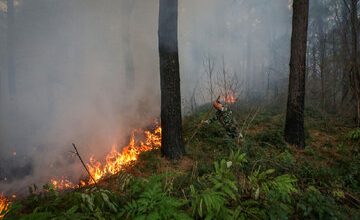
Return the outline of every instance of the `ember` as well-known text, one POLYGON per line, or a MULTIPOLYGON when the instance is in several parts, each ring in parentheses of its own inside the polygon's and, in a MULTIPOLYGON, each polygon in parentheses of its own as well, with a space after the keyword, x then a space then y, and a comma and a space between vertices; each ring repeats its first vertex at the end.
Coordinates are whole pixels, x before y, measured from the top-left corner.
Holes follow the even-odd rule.
POLYGON ((6 213, 9 207, 9 201, 4 196, 0 194, 0 219, 2 219, 6 213))

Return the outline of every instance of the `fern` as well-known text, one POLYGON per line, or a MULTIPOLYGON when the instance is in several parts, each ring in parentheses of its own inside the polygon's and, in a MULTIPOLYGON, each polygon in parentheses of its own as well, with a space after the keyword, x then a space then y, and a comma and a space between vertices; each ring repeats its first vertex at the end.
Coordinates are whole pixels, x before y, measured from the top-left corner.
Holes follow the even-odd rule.
POLYGON ((127 203, 118 216, 124 217, 127 219, 177 219, 192 219, 185 213, 181 209, 186 203, 185 201, 169 196, 165 193, 163 189, 163 184, 159 180, 159 176, 151 177, 149 181, 143 181, 134 185, 134 190, 138 191, 140 185, 143 190, 138 194, 137 198, 127 203))
POLYGON ((291 213, 292 209, 291 205, 292 199, 291 194, 297 192, 297 189, 295 185, 296 181, 297 181, 295 177, 285 174, 274 178, 272 175, 275 171, 274 169, 271 169, 261 172, 258 170, 253 172, 249 177, 249 181, 251 188, 252 193, 252 197, 256 200, 260 200, 266 209, 266 213, 269 219, 288 219, 288 217, 291 213))
POLYGON ((215 189, 196 190, 192 184, 190 187, 191 193, 191 197, 192 199, 191 204, 193 211, 193 215, 201 218, 210 219, 231 219, 229 214, 231 213, 229 209, 225 206, 227 202, 225 193, 220 192, 213 190, 215 189))
POLYGON ((213 184, 212 188, 214 191, 218 191, 229 197, 234 200, 236 200, 236 198, 238 190, 237 185, 236 187, 235 177, 231 171, 230 166, 231 168, 232 164, 224 160, 219 161, 221 162, 215 162, 214 165, 215 170, 213 174, 209 176, 209 181, 213 184))
POLYGON ((201 179, 200 179, 196 189, 195 185, 190 185, 191 205, 194 217, 198 217, 208 219, 232 219, 233 214, 231 210, 227 207, 231 201, 237 201, 239 191, 237 186, 233 168, 236 167, 241 167, 246 161, 245 154, 241 154, 238 150, 236 153, 232 152, 227 160, 223 159, 214 163, 214 171, 208 175, 201 179))

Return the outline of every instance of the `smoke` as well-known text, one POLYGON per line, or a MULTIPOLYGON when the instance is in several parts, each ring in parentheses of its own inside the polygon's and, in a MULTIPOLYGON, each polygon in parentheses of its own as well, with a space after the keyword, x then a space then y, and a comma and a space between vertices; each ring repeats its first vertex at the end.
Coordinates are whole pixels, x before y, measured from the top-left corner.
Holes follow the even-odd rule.
MULTIPOLYGON (((34 183, 42 184, 54 176, 69 176, 69 178, 79 178, 83 171, 76 158, 72 157, 70 153, 72 142, 76 143, 85 159, 95 154, 99 159, 115 145, 122 146, 126 143, 131 130, 151 124, 159 116, 160 96, 156 34, 157 30, 156 1, 136 2, 132 11, 127 11, 128 1, 109 1, 105 3, 98 1, 63 1, 27 0, 21 2, 16 9, 15 22, 15 53, 17 91, 12 98, 8 92, 6 72, 6 53, 1 53, 1 134, 0 191, 17 189, 34 183), (125 60, 133 60, 132 73, 127 73, 125 60), (132 53, 124 53, 130 47, 132 53), (119 11, 125 12, 119 15, 119 11)), ((1 31, 1 38, 6 38, 6 32, 1 31)), ((2 40, 2 47, 7 47, 2 40)))
MULTIPOLYGON (((181 1, 180 10, 180 54, 183 80, 189 83, 183 84, 183 98, 188 101, 193 94, 195 86, 195 97, 199 103, 209 101, 208 81, 203 64, 204 58, 210 58, 215 64, 214 73, 214 84, 218 84, 217 79, 221 74, 224 60, 226 72, 228 73, 230 82, 232 75, 236 75, 240 83, 238 90, 245 94, 237 94, 243 98, 253 99, 266 96, 267 76, 270 71, 270 82, 274 88, 276 82, 287 79, 290 46, 291 18, 291 12, 288 8, 288 0, 231 0, 227 1, 215 0, 196 0, 194 1, 181 1)), ((220 93, 219 88, 216 88, 215 97, 220 93)))
MULTIPOLYGON (((6 42, 7 37, 6 14, 0 12, 0 118, 0 192, 15 192, 33 183, 42 184, 54 176, 66 176, 75 180, 84 173, 80 164, 70 153, 72 142, 76 143, 83 157, 88 158, 93 155, 100 159, 110 150, 112 145, 123 146, 127 141, 131 129, 146 126, 153 122, 160 114, 160 86, 157 29, 158 25, 158 0, 110 0, 106 1, 88 0, 69 1, 59 0, 18 0, 15 9, 14 55, 16 71, 16 94, 11 97, 8 91, 6 42)), ((221 69, 221 61, 223 57, 229 72, 236 73, 240 79, 247 80, 243 87, 258 88, 263 94, 265 70, 273 66, 277 67, 273 80, 284 79, 287 70, 290 21, 290 14, 287 0, 274 0, 270 3, 265 0, 179 0, 179 48, 183 104, 184 112, 188 108, 187 104, 196 86, 196 97, 199 103, 207 102, 207 83, 203 67, 204 56, 212 56, 216 65, 216 73, 221 69)))

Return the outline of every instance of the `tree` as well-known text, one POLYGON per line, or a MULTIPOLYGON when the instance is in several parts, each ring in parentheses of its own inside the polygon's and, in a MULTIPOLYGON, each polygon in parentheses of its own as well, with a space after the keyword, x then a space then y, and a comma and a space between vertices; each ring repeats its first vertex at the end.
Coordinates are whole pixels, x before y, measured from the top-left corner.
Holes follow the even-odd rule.
POLYGON ((177 26, 178 6, 178 0, 160 0, 159 11, 159 27, 158 31, 160 66, 161 96, 161 116, 162 138, 162 145, 161 149, 162 155, 169 159, 179 159, 184 155, 185 151, 182 133, 181 103, 180 86, 179 62, 178 51, 177 26))
POLYGON ((309 5, 309 0, 294 0, 293 5, 292 33, 291 42, 290 72, 288 94, 287 109, 285 127, 285 134, 284 132, 285 139, 288 143, 293 144, 303 149, 305 145, 304 124, 304 113, 305 91, 306 58, 307 42, 308 17, 309 5))
POLYGON ((358 55, 358 32, 357 32, 359 20, 358 17, 358 8, 357 10, 359 0, 351 0, 350 4, 351 36, 351 43, 352 47, 351 54, 351 61, 350 80, 351 88, 353 92, 353 95, 356 101, 356 122, 358 127, 360 127, 360 73, 357 55, 358 55))
POLYGON ((7 14, 8 12, 7 25, 8 30, 7 39, 7 50, 8 54, 7 58, 8 58, 7 62, 8 78, 9 92, 11 97, 15 96, 16 90, 15 73, 14 52, 14 1, 12 0, 7 0, 7 14))

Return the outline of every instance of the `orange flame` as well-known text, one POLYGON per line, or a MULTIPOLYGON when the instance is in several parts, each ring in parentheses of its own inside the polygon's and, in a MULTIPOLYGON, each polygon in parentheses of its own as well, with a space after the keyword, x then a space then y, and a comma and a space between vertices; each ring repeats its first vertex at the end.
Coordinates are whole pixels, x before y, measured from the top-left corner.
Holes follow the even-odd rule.
POLYGON ((63 177, 60 179, 52 178, 50 181, 52 185, 55 189, 62 190, 67 189, 76 188, 76 185, 74 184, 69 180, 65 177, 63 177))
MULTIPOLYGON (((146 138, 145 142, 141 141, 138 143, 136 142, 135 137, 137 130, 133 131, 128 145, 119 152, 116 149, 114 145, 111 151, 106 157, 106 163, 103 165, 93 157, 90 158, 90 162, 87 164, 89 171, 93 178, 97 181, 101 179, 106 176, 115 174, 119 172, 125 168, 128 165, 137 160, 140 153, 160 148, 161 144, 161 127, 157 127, 153 133, 149 131, 144 132, 146 138)), ((89 178, 88 184, 93 184, 93 180, 89 178)))
MULTIPOLYGON (((116 146, 113 144, 112 149, 107 155, 104 164, 96 160, 94 156, 91 156, 87 165, 89 171, 92 177, 97 181, 107 176, 115 174, 119 172, 132 163, 138 159, 139 155, 143 152, 149 151, 153 149, 159 149, 161 146, 161 137, 162 131, 160 126, 157 126, 153 132, 149 131, 144 131, 143 133, 145 136, 145 141, 136 141, 135 135, 141 133, 141 130, 134 130, 131 134, 130 140, 128 145, 123 148, 120 152, 116 150, 116 146)), ((84 186, 94 184, 94 182, 91 177, 86 181, 81 180, 78 185, 74 184, 65 177, 60 178, 62 179, 57 179, 55 178, 51 179, 51 184, 57 189, 61 190, 75 188, 79 186, 84 186)))
POLYGON ((1 194, 0 195, 0 219, 2 219, 6 213, 9 207, 9 203, 8 199, 1 194))
POLYGON ((233 103, 237 102, 237 99, 234 91, 228 91, 225 96, 224 99, 225 102, 229 104, 233 104, 233 103))

